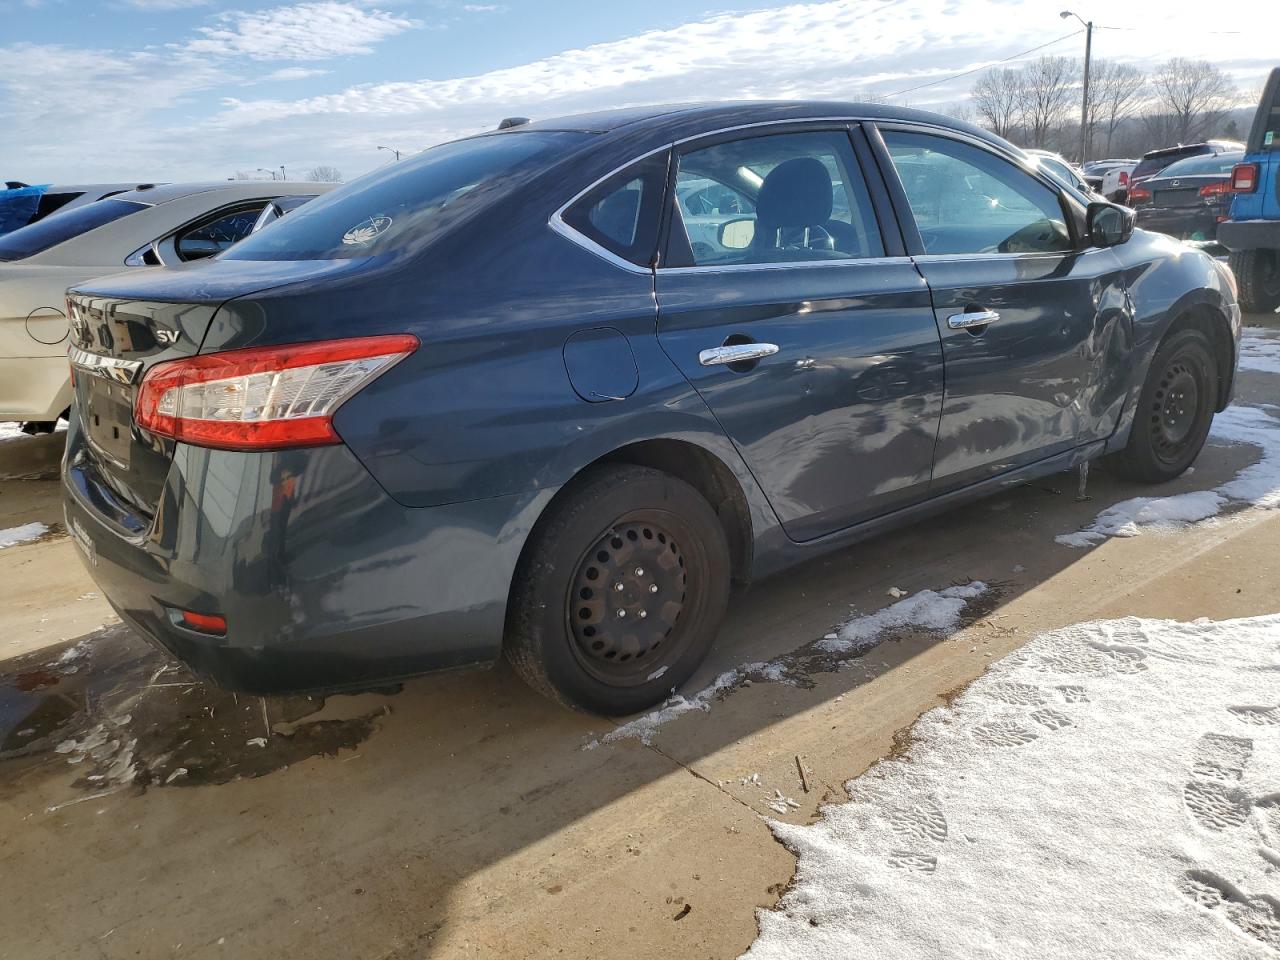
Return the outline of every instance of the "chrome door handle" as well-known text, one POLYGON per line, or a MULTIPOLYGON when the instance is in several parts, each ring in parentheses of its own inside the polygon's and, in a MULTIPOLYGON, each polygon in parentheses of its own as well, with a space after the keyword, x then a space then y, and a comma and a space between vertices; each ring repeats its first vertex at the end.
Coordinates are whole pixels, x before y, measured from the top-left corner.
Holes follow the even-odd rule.
POLYGON ((999 320, 1000 316, 998 312, 992 311, 975 311, 955 314, 948 317, 948 326, 952 329, 963 329, 987 325, 999 320))
POLYGON ((703 350, 698 354, 699 363, 704 366, 719 365, 753 361, 779 353, 779 348, 777 344, 753 342, 723 346, 703 350))

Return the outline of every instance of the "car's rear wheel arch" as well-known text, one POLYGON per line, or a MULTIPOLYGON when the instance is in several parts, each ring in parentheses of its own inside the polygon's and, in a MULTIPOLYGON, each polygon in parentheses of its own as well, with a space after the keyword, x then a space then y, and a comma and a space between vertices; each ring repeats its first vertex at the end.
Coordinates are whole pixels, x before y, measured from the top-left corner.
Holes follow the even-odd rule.
MULTIPOLYGON (((583 465, 542 509, 541 516, 545 517, 559 500, 576 494, 578 480, 601 464, 616 463, 650 467, 683 480, 705 498, 719 519, 729 546, 732 579, 740 582, 749 581, 752 567, 754 534, 749 503, 741 485, 730 469, 720 458, 703 447, 685 440, 666 438, 655 438, 623 445, 583 465)), ((524 548, 526 552, 534 539, 531 531, 524 548)))

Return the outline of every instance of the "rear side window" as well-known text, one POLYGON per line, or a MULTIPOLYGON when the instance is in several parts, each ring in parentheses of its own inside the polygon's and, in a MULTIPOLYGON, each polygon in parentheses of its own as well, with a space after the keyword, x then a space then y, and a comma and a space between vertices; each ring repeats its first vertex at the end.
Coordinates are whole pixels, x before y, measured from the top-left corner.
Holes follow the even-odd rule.
POLYGON ((87 232, 147 208, 146 204, 117 199, 104 199, 68 210, 58 212, 42 220, 0 237, 0 261, 13 261, 32 256, 87 232))
POLYGON ((518 187, 591 138, 591 134, 551 131, 528 131, 477 137, 440 145, 406 160, 391 163, 314 200, 268 229, 251 235, 225 254, 227 259, 250 260, 348 259, 386 253, 431 238, 482 206, 504 200, 519 208, 518 187))
POLYGON ((656 247, 662 195, 665 187, 668 158, 664 152, 640 161, 589 191, 563 214, 564 222, 590 240, 619 257, 641 266, 652 266, 656 247))
POLYGON ((1074 246, 1058 194, 1022 169, 987 150, 945 137, 885 130, 884 138, 905 192, 926 254, 1034 253, 1068 251, 1074 246))

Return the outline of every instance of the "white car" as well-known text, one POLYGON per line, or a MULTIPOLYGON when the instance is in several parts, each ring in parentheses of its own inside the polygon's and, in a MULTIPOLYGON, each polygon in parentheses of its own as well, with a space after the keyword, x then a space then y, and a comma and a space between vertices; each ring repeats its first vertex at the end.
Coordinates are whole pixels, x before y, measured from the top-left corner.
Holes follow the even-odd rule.
POLYGON ((1126 160, 1105 171, 1099 192, 1107 199, 1113 202, 1123 202, 1127 199, 1129 180, 1138 162, 1137 160, 1126 160))
POLYGON ((69 286, 131 267, 166 266, 214 256, 251 232, 269 204, 280 198, 311 197, 333 188, 337 184, 276 181, 228 181, 202 184, 173 184, 135 189, 55 214, 0 237, 0 421, 26 421, 30 429, 49 430, 70 405, 71 392, 66 351, 69 324, 65 315, 65 291, 69 286))
POLYGON ((31 186, 20 182, 10 181, 5 184, 5 189, 0 190, 0 234, 4 234, 38 221, 56 212, 67 210, 134 189, 140 185, 136 182, 126 183, 31 186))
POLYGON ((1038 164, 1055 178, 1067 185, 1087 195, 1093 191, 1081 172, 1073 165, 1059 154, 1040 149, 1031 148, 1023 151, 1029 156, 1033 158, 1038 164))

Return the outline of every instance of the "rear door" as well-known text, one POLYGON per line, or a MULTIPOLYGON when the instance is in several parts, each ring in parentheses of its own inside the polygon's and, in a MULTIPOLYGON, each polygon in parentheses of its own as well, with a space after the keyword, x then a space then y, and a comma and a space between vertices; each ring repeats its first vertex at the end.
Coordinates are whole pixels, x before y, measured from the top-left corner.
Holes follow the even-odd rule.
POLYGON ((758 480, 791 538, 807 540, 915 501, 926 495, 942 399, 941 351, 926 286, 903 250, 882 183, 864 172, 876 169, 860 130, 852 141, 848 127, 801 125, 795 128, 741 131, 698 141, 676 151, 668 200, 670 223, 666 254, 655 276, 661 345, 708 404, 758 480))
POLYGON ((973 139, 904 125, 883 125, 873 141, 886 167, 898 173, 892 186, 907 245, 930 288, 946 367, 946 393, 931 484, 934 494, 965 486, 1110 435, 1119 415, 1126 380, 1128 303, 1117 258, 1108 250, 1088 248, 1077 242, 1073 217, 1056 183, 1032 173, 973 139))

